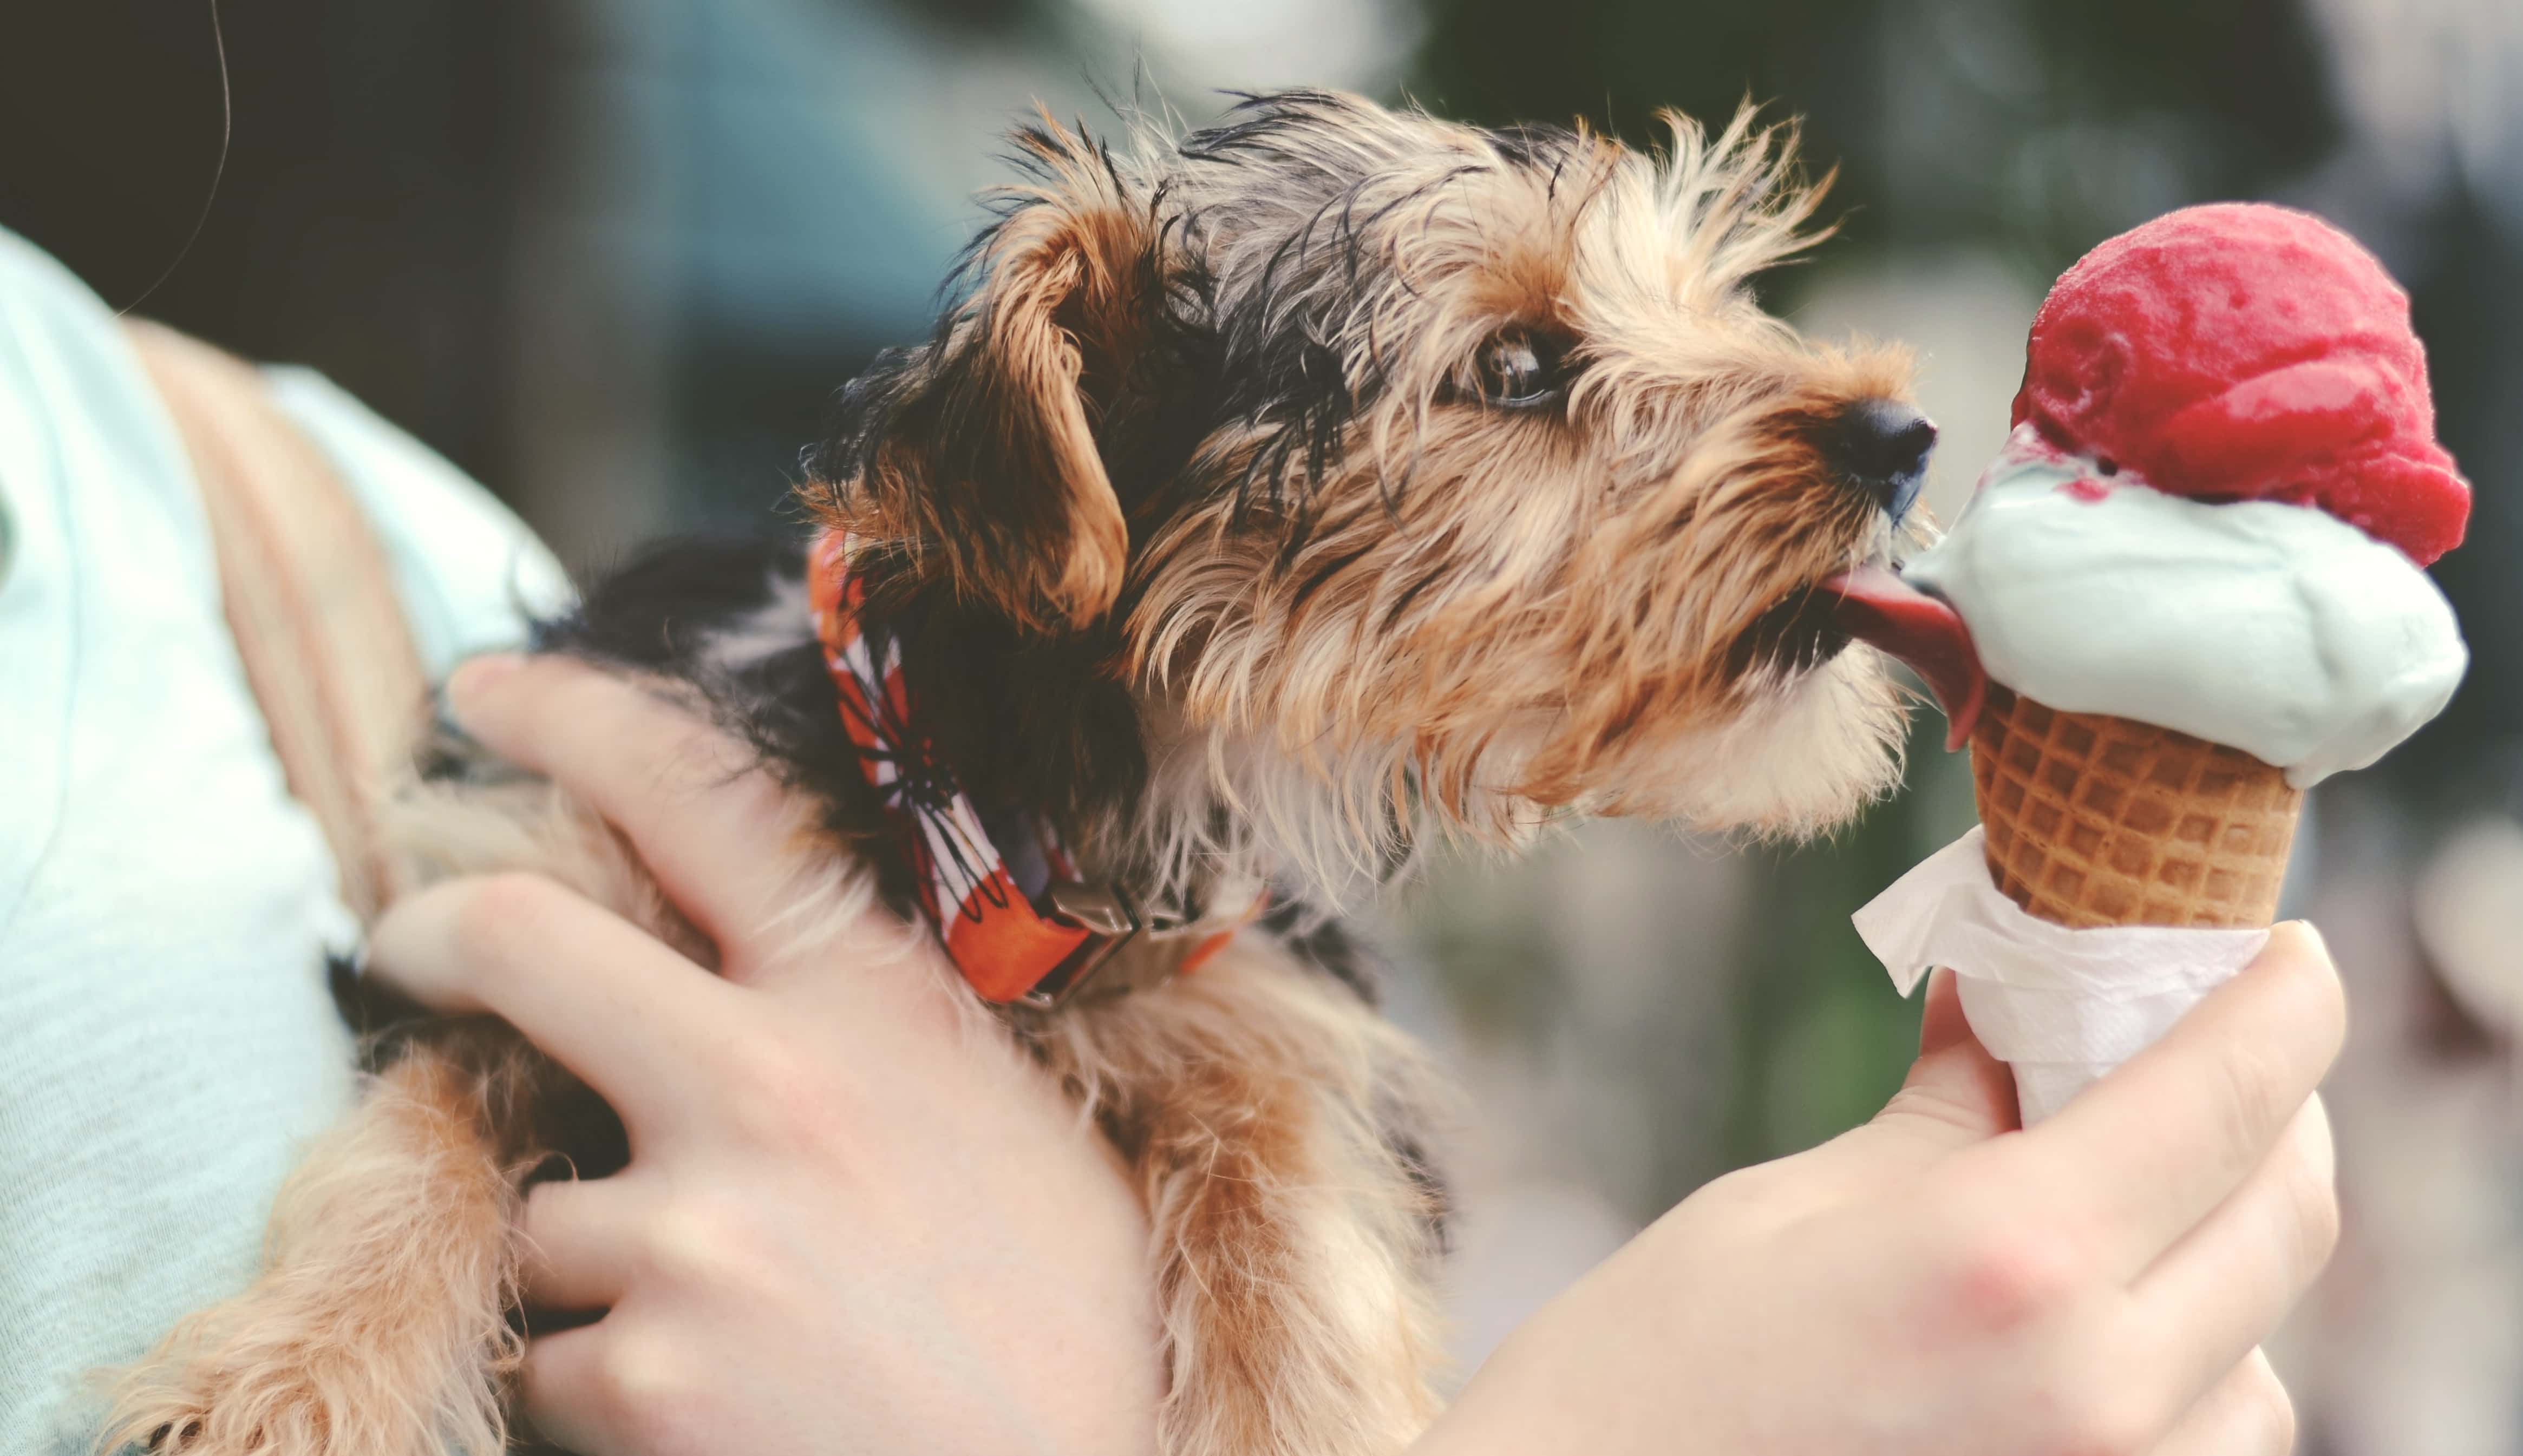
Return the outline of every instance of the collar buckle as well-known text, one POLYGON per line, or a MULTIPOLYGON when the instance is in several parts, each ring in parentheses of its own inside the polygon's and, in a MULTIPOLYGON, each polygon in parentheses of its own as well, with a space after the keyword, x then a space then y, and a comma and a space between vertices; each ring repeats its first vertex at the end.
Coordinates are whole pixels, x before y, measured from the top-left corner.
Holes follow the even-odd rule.
MULTIPOLYGON (((1143 935, 1162 937, 1180 931, 1199 917, 1191 911, 1145 911, 1118 884, 1064 880, 1049 885, 1035 907, 1049 920, 1087 931, 1089 938, 1019 1000, 1031 1010, 1054 1010, 1075 1000, 1123 948, 1143 935)), ((1115 993, 1138 989, 1139 981, 1110 987, 1115 993)))
POLYGON ((1020 999, 1024 1006, 1039 1010, 1054 1010, 1071 1002, 1123 947, 1136 938, 1145 926, 1136 906, 1117 885, 1059 880, 1046 888, 1038 909, 1050 920, 1087 931, 1089 937, 1020 999))

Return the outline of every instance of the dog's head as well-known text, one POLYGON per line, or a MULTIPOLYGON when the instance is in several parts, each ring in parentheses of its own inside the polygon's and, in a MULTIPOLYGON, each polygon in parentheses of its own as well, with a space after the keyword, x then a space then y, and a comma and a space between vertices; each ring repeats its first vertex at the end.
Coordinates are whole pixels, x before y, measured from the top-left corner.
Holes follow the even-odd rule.
POLYGON ((1332 839, 1372 852, 1415 805, 1481 835, 1505 835, 1552 811, 1665 814, 1704 826, 1807 831, 1839 819, 1893 780, 1902 714, 1880 658, 1833 633, 1821 580, 1884 550, 1914 494, 1934 431, 1909 404, 1905 354, 1811 344, 1757 306, 1750 279, 1802 248, 1817 194, 1797 181, 1785 133, 1739 118, 1713 140, 1680 118, 1660 155, 1561 128, 1485 131, 1329 94, 1250 98, 1215 128, 1114 151, 1048 123, 1019 136, 1030 173, 972 251, 969 288, 926 347, 893 354, 844 394, 839 433, 813 460, 817 508, 866 540, 874 566, 1052 651, 1083 644, 1132 692, 1158 781, 1265 820, 1318 867, 1332 839))

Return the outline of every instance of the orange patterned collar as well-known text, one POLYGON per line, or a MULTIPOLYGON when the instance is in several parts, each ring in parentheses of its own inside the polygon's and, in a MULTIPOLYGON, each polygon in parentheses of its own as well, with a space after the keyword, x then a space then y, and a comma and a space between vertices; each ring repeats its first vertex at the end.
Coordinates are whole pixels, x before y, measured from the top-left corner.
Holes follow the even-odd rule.
MULTIPOLYGON (((862 630, 864 584, 849 571, 855 541, 839 530, 827 530, 813 542, 809 564, 810 598, 825 661, 838 693, 840 714, 866 775, 895 824, 927 916, 962 975, 984 1001, 1055 1006, 1080 990, 1120 947, 1146 930, 1162 933, 1186 928, 1179 916, 1149 919, 1120 888, 1084 881, 1053 826, 1028 818, 998 843, 931 741, 918 730, 896 641, 862 630)), ((1233 936, 1240 920, 1190 950, 1179 969, 1189 970, 1233 936)))

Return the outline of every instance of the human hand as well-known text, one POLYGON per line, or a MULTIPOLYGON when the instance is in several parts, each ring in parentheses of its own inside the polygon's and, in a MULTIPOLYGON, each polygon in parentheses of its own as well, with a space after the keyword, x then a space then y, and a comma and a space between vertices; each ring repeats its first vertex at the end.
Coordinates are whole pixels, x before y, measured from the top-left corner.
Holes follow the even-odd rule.
POLYGON ((2017 1131, 2010 1073, 1972 1038, 1947 973, 1931 985, 1918 1059, 1902 1091, 1874 1122, 1803 1154, 1735 1173, 1700 1190, 1520 1329, 1483 1368, 1420 1449, 1424 1456, 1553 1450, 1607 1456, 1717 1452, 1738 1456, 2275 1456, 2292 1448, 2293 1415, 2258 1346, 2327 1260, 2338 1231, 2328 1124, 2312 1089, 2342 1044, 2346 1014, 2336 974, 2314 931, 2282 924, 2261 957, 2151 1048, 2031 1132, 2017 1131))
POLYGON ((1146 1451, 1153 1448, 1160 1377, 1143 1210, 1106 1138, 972 1001, 934 947, 840 886, 833 853, 803 832, 800 806, 736 742, 641 687, 561 657, 499 658, 468 664, 449 688, 458 719, 494 752, 555 779, 624 831, 674 902, 720 952, 718 976, 557 883, 524 874, 451 880, 402 902, 376 926, 373 970, 437 1009, 500 1014, 595 1088, 626 1122, 633 1155, 615 1177, 538 1185, 524 1206, 530 1305, 607 1312, 595 1323, 533 1339, 522 1378, 525 1414, 547 1437, 590 1456, 682 1456, 733 1452, 1146 1451))

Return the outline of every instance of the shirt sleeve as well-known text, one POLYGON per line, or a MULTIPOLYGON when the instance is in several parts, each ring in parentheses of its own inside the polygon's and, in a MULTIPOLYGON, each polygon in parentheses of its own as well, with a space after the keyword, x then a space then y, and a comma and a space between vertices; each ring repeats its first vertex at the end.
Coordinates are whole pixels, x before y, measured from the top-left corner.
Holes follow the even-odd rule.
POLYGON ((426 672, 440 678, 466 656, 522 645, 532 622, 565 612, 575 595, 557 560, 514 514, 461 471, 309 368, 272 365, 264 371, 278 404, 326 453, 369 519, 396 574, 396 585, 426 672))

